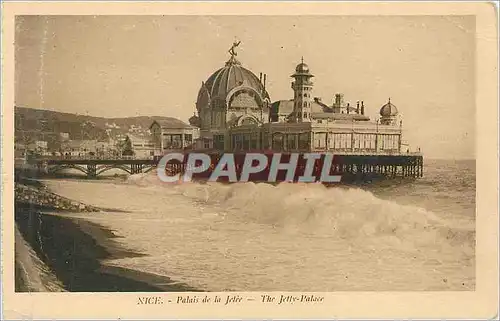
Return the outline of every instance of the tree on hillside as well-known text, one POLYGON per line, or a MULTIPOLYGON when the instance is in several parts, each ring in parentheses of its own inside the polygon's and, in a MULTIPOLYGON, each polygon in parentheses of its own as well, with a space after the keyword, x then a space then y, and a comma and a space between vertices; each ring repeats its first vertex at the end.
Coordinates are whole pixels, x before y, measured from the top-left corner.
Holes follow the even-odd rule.
POLYGON ((134 154, 134 152, 132 148, 132 144, 130 139, 129 136, 126 136, 125 140, 123 142, 121 148, 123 157, 124 156, 133 156, 134 154))
POLYGON ((96 124, 93 122, 88 120, 81 123, 81 139, 87 139, 91 140, 92 139, 96 139, 96 124))

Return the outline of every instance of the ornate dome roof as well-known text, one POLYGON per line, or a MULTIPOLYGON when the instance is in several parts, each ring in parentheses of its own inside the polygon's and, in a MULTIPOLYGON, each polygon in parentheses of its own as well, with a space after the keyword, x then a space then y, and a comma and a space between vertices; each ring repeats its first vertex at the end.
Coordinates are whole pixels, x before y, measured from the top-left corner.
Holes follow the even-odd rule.
POLYGON ((296 68, 296 72, 299 73, 307 73, 309 72, 309 68, 308 65, 303 62, 299 64, 298 64, 296 68))
POLYGON ((190 117, 188 121, 189 121, 190 125, 198 127, 200 127, 200 118, 198 116, 194 115, 190 117))
POLYGON ((313 77, 312 73, 311 75, 310 72, 309 67, 304 61, 303 57, 302 56, 301 63, 298 64, 295 69, 295 73, 291 76, 293 77, 298 76, 304 76, 313 77))
POLYGON ((383 105, 380 110, 380 115, 383 117, 393 117, 398 115, 398 110, 395 105, 391 104, 390 97, 388 101, 385 105, 383 105))
POLYGON ((219 97, 225 99, 230 91, 242 85, 253 89, 263 97, 261 98, 270 98, 259 78, 249 70, 241 66, 241 65, 237 60, 232 57, 226 64, 224 67, 214 72, 207 80, 204 84, 211 98, 219 97))

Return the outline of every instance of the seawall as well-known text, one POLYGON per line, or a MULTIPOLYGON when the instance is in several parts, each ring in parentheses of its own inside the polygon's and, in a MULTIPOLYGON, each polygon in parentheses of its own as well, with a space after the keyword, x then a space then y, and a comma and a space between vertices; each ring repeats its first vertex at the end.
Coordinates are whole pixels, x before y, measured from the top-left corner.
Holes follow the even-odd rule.
POLYGON ((15 229, 15 292, 56 292, 65 291, 63 285, 55 276, 50 269, 36 254, 29 244, 25 241, 16 224, 15 229))

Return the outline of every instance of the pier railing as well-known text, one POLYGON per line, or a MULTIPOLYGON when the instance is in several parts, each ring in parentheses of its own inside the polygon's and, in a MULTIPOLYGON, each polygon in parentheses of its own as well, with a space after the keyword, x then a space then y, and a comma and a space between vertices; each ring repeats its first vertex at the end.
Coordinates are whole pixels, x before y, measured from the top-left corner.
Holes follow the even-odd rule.
MULTIPOLYGON (((343 176, 369 178, 373 176, 394 177, 408 177, 417 178, 423 176, 423 157, 420 152, 374 151, 349 151, 333 151, 332 167, 334 172, 343 176)), ((155 168, 161 156, 142 156, 82 155, 77 156, 65 155, 59 156, 46 156, 32 157, 23 164, 16 158, 16 166, 21 169, 31 165, 41 173, 54 173, 65 168, 77 169, 91 177, 95 177, 108 170, 115 168, 120 169, 130 174, 134 174, 146 172, 155 168)), ((220 153, 211 153, 214 166, 220 159, 220 153)), ((283 153, 285 163, 292 152, 275 152, 270 154, 283 153)), ((242 160, 246 156, 244 151, 236 162, 243 164, 242 160)), ((311 151, 324 154, 326 151, 311 151)), ((174 166, 185 166, 179 163, 174 166)))
POLYGON ((151 160, 155 158, 152 156, 124 156, 102 155, 77 155, 79 156, 71 155, 64 155, 62 156, 58 155, 52 156, 45 155, 33 157, 33 159, 40 160, 151 160))
POLYGON ((421 156, 424 155, 420 152, 400 152, 394 151, 396 152, 388 151, 377 151, 379 152, 371 151, 321 151, 323 152, 327 152, 332 153, 335 155, 350 155, 371 156, 421 156))
MULTIPOLYGON (((163 155, 149 156, 126 156, 104 155, 39 155, 41 156, 29 157, 28 160, 32 159, 40 161, 47 160, 108 160, 106 161, 115 160, 153 160, 161 157, 163 155)), ((335 155, 348 155, 371 156, 422 156, 422 152, 408 152, 386 151, 335 151, 319 150, 309 151, 315 153, 331 153, 335 155)), ((289 153, 294 151, 276 151, 276 153, 289 153)), ((181 150, 177 151, 168 151, 171 152, 184 152, 181 150)), ((204 152, 200 150, 196 152, 204 152)))

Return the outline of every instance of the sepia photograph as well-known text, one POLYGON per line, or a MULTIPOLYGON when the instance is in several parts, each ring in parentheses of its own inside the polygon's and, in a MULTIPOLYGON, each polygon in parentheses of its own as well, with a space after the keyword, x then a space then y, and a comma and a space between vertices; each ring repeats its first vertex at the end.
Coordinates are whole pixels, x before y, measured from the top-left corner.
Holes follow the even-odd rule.
POLYGON ((246 15, 241 14, 147 14, 24 14, 14 16, 12 136, 12 163, 13 213, 2 213, 13 218, 13 234, 13 289, 16 294, 40 292, 115 293, 137 293, 132 305, 235 305, 245 303, 317 308, 328 301, 323 292, 375 293, 379 292, 472 293, 478 289, 478 188, 476 167, 478 158, 477 16, 470 14, 443 15, 269 14, 246 15), (146 294, 175 292, 175 295, 154 297, 146 294))

